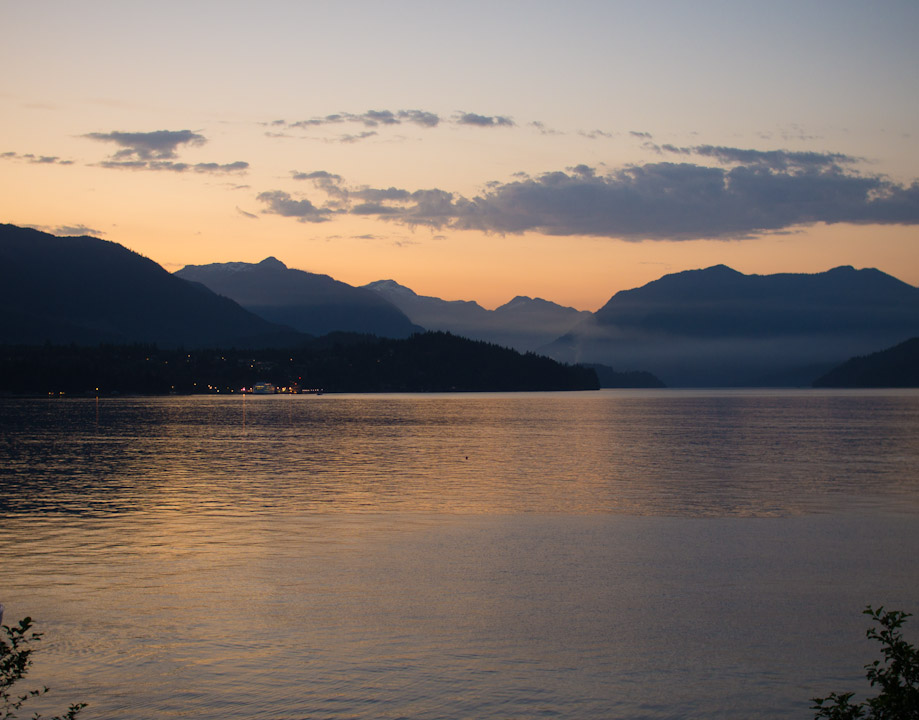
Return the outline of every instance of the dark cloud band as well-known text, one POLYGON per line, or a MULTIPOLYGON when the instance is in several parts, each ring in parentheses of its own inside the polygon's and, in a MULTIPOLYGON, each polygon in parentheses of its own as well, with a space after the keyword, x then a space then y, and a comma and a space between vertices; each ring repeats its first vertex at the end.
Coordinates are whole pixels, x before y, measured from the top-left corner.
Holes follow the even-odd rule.
MULTIPOLYGON (((535 177, 522 175, 510 182, 489 184, 484 192, 470 199, 439 189, 409 191, 397 188, 347 188, 338 176, 313 178, 317 188, 335 196, 337 212, 347 212, 415 225, 506 233, 538 232, 558 236, 585 235, 633 240, 741 239, 803 225, 819 223, 888 224, 919 224, 919 182, 901 186, 877 175, 862 175, 847 167, 856 160, 846 155, 776 151, 771 152, 703 146, 689 149, 689 153, 712 158, 726 166, 663 162, 630 166, 604 174, 585 164, 535 177)), ((268 212, 288 214, 270 206, 268 212)))
POLYGON ((99 163, 100 167, 111 169, 145 170, 175 172, 180 173, 187 172, 217 174, 243 173, 249 169, 249 162, 239 161, 225 164, 211 163, 191 163, 167 161, 160 161, 128 160, 124 161, 112 160, 99 163))

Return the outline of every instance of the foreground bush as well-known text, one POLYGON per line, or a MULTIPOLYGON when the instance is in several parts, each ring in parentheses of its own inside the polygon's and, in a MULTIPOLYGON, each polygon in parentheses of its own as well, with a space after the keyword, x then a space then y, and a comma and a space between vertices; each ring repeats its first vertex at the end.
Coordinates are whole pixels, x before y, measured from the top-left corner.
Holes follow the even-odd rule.
POLYGON ((857 704, 851 703, 854 693, 833 693, 825 698, 814 698, 812 709, 816 710, 815 719, 823 718, 830 720, 919 720, 919 650, 905 641, 902 636, 901 628, 910 614, 898 611, 885 611, 882 606, 875 610, 870 606, 863 612, 881 627, 870 627, 866 633, 867 637, 880 643, 882 658, 865 666, 867 678, 871 686, 881 688, 878 695, 857 704))
MULTIPOLYGON (((34 649, 31 645, 41 639, 41 634, 31 631, 33 621, 28 616, 13 626, 0 625, 0 720, 12 720, 18 717, 17 713, 27 700, 44 694, 49 691, 47 687, 37 690, 30 690, 21 695, 11 690, 12 686, 26 675, 32 663, 31 656, 34 649)), ((71 705, 65 714, 47 720, 73 720, 86 704, 80 703, 71 705)), ((41 720, 41 716, 34 714, 32 720, 41 720)))

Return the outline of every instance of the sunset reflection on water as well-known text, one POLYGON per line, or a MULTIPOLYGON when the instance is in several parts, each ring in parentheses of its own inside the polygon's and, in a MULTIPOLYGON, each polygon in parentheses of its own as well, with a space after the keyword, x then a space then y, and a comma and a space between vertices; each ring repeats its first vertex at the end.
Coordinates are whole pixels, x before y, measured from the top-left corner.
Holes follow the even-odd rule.
POLYGON ((919 533, 915 532, 919 477, 919 393, 658 391, 530 395, 257 397, 2 401, 0 589, 9 620, 32 614, 48 640, 36 657, 35 678, 55 689, 49 699, 88 700, 92 717, 330 718, 559 716, 592 718, 739 717, 779 718, 806 712, 808 697, 857 684, 864 658, 861 608, 869 602, 919 608, 919 533))

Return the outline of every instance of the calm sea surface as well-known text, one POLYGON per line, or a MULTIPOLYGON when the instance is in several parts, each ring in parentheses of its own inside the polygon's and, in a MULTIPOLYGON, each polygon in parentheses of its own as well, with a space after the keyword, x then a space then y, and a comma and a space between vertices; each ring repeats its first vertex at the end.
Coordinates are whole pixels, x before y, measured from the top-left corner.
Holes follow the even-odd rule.
MULTIPOLYGON (((44 634, 28 684, 53 688, 32 710, 60 713, 70 701, 88 701, 84 718, 334 719, 713 718, 811 718, 810 697, 846 690, 866 691, 862 666, 875 656, 861 611, 868 602, 919 613, 919 391, 681 391, 671 390, 544 394, 233 397, 0 400, 0 596, 7 624, 31 614, 44 634)), ((919 640, 919 619, 913 619, 906 636, 919 640)))

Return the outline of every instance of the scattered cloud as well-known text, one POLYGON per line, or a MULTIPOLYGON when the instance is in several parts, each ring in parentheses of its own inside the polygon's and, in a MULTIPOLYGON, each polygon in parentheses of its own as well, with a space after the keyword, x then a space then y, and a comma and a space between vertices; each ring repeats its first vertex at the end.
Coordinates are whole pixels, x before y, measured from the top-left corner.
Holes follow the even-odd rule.
POLYGON ((411 193, 406 190, 393 187, 382 189, 365 187, 354 190, 348 192, 349 196, 359 198, 371 202, 398 201, 405 201, 410 199, 411 193))
POLYGON ((487 116, 474 113, 460 112, 454 115, 454 120, 456 124, 463 125, 470 125, 480 127, 513 127, 517 124, 511 118, 504 116, 487 116))
POLYGON ((64 160, 57 156, 43 155, 37 155, 30 153, 21 154, 14 152, 4 152, 0 154, 0 159, 15 160, 25 162, 32 164, 44 164, 73 165, 75 161, 69 160, 64 160))
MULTIPOLYGON (((369 110, 363 113, 338 112, 297 121, 273 120, 263 124, 272 129, 266 131, 267 135, 273 137, 286 137, 283 131, 291 129, 306 129, 348 124, 363 125, 368 130, 358 133, 350 133, 337 138, 339 142, 353 143, 374 136, 383 128, 410 124, 425 128, 434 128, 446 122, 458 125, 469 125, 479 127, 515 127, 516 123, 509 116, 497 115, 492 116, 469 112, 457 112, 447 122, 439 114, 429 111, 413 109, 396 111, 386 110, 369 110)), ((556 134, 556 131, 550 130, 541 123, 535 122, 530 124, 545 134, 556 134)))
MULTIPOLYGON (((857 159, 838 153, 762 151, 710 146, 677 148, 665 147, 665 151, 710 158, 723 165, 714 167, 690 162, 655 162, 607 171, 583 164, 536 176, 518 175, 510 182, 489 183, 481 194, 469 199, 442 189, 411 190, 398 188, 347 187, 339 176, 328 173, 311 173, 315 186, 335 197, 335 212, 377 217, 410 225, 504 233, 538 232, 559 236, 582 235, 635 240, 743 239, 817 223, 896 224, 919 224, 919 182, 899 186, 880 175, 862 175, 850 167, 857 159)), ((295 201, 282 192, 258 196, 274 212, 308 221, 328 220, 331 208, 318 209, 308 201, 295 201)))
POLYGON ((104 232, 87 226, 82 224, 70 225, 59 226, 53 230, 54 234, 62 236, 67 236, 104 235, 104 232))
POLYGON ((125 158, 143 161, 157 159, 172 159, 177 157, 177 150, 179 146, 185 145, 198 146, 203 145, 208 141, 205 137, 189 130, 174 131, 164 130, 149 132, 129 132, 113 131, 109 133, 89 133, 82 136, 96 141, 113 143, 121 147, 113 156, 114 160, 125 158))
POLYGON ((312 181, 315 187, 321 190, 337 201, 343 201, 347 199, 347 192, 342 186, 343 178, 339 175, 327 172, 319 169, 319 171, 305 172, 292 171, 292 177, 296 180, 305 180, 312 181))
POLYGON ((548 127, 541 121, 531 121, 528 125, 534 128, 542 134, 545 135, 559 135, 563 134, 562 132, 548 127))
POLYGON ((783 171, 794 169, 803 170, 810 169, 817 170, 853 164, 859 162, 858 158, 840 153, 823 153, 812 151, 796 151, 780 150, 766 151, 706 145, 690 147, 682 147, 666 144, 654 147, 659 150, 687 156, 693 155, 711 158, 723 164, 739 164, 761 166, 783 171))
POLYGON ((242 173, 248 171, 249 163, 242 161, 224 164, 212 163, 198 163, 194 164, 182 162, 162 161, 127 160, 123 161, 110 160, 98 163, 98 166, 109 169, 145 170, 175 172, 181 173, 186 172, 215 174, 242 173))
POLYGON ((420 110, 370 110, 361 114, 347 113, 336 113, 288 123, 283 120, 277 120, 270 122, 273 127, 285 126, 291 128, 305 128, 347 123, 357 123, 369 128, 398 125, 406 123, 428 128, 435 127, 439 124, 440 118, 436 113, 420 110))
POLYGON ((615 134, 597 129, 592 131, 578 131, 578 135, 590 139, 609 138, 613 138, 615 134))
POLYGON ((242 209, 238 206, 236 206, 236 209, 239 214, 247 218, 256 220, 260 219, 258 215, 248 212, 242 209))
POLYGON ((653 139, 652 134, 648 132, 638 131, 630 131, 629 134, 634 137, 645 140, 649 140, 653 139))
POLYGON ((357 134, 346 134, 339 137, 338 141, 345 144, 355 143, 374 136, 378 135, 378 131, 365 131, 357 134))
POLYGON ((178 149, 182 146, 202 146, 208 141, 204 136, 189 130, 173 131, 162 130, 150 132, 127 132, 115 131, 108 133, 91 133, 81 136, 89 139, 116 144, 121 147, 108 159, 97 164, 101 167, 111 169, 145 170, 175 172, 181 173, 187 172, 215 174, 244 173, 249 169, 249 163, 242 161, 222 164, 211 162, 198 163, 174 162, 178 157, 178 149))
POLYGON ((296 200, 286 192, 275 190, 260 193, 256 198, 267 206, 263 213, 295 218, 300 222, 307 222, 316 223, 328 221, 331 210, 316 207, 307 199, 296 200))
POLYGON ((296 180, 311 180, 323 182, 333 182, 337 183, 342 181, 342 177, 339 175, 330 173, 326 171, 314 171, 306 173, 296 171, 292 171, 292 177, 296 180))
POLYGON ((104 231, 98 230, 87 226, 83 224, 75 225, 50 226, 40 225, 25 225, 27 227, 49 233, 58 236, 67 237, 94 236, 105 235, 104 231))

